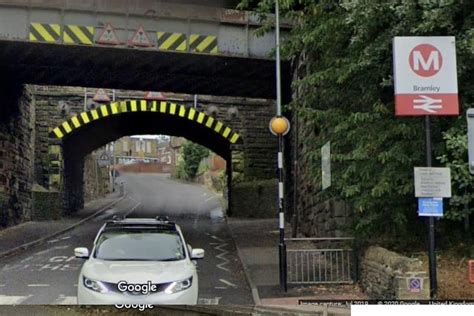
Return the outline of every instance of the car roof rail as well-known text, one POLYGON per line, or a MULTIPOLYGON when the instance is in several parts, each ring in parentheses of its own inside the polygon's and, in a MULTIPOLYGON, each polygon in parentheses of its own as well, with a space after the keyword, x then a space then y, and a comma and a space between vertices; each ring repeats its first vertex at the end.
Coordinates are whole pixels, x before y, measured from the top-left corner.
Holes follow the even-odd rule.
POLYGON ((167 216, 159 215, 161 216, 157 216, 155 217, 156 221, 167 222, 169 222, 169 217, 167 216))
POLYGON ((125 219, 125 216, 121 215, 115 215, 112 217, 112 221, 120 221, 125 219))

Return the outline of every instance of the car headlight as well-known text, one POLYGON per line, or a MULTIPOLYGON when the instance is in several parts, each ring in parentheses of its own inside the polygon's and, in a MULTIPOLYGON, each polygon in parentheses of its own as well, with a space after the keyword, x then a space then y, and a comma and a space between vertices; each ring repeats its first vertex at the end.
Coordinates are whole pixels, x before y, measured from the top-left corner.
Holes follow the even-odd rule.
POLYGON ((192 285, 192 277, 189 278, 181 281, 176 281, 171 283, 165 290, 164 292, 168 294, 172 294, 177 292, 185 290, 191 287, 192 285))
POLYGON ((83 276, 83 285, 87 288, 96 292, 102 293, 106 293, 109 291, 105 284, 103 282, 90 279, 83 276))

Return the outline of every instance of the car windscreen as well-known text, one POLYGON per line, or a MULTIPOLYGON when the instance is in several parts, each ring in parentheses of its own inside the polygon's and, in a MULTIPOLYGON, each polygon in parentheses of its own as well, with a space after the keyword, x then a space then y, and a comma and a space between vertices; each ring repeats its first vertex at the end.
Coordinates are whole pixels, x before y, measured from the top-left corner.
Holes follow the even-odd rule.
POLYGON ((137 261, 170 261, 181 260, 185 258, 183 243, 178 232, 174 231, 144 230, 115 230, 102 233, 97 242, 96 249, 94 255, 95 258, 104 260, 137 261))

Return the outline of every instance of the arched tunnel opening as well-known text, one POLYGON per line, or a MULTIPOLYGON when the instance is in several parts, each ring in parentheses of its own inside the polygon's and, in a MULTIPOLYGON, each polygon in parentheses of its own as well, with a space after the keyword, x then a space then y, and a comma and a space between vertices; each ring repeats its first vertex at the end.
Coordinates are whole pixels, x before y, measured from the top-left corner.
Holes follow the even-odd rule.
POLYGON ((123 101, 101 106, 97 109, 82 113, 73 117, 53 130, 52 136, 62 139, 63 165, 63 178, 64 210, 66 214, 71 214, 81 209, 84 205, 84 162, 87 155, 111 142, 126 136, 139 135, 166 135, 182 137, 192 142, 203 146, 223 158, 226 162, 227 200, 230 201, 232 176, 232 151, 236 149, 242 141, 241 136, 218 120, 202 112, 197 111, 191 106, 186 106, 168 102, 143 101, 123 101))

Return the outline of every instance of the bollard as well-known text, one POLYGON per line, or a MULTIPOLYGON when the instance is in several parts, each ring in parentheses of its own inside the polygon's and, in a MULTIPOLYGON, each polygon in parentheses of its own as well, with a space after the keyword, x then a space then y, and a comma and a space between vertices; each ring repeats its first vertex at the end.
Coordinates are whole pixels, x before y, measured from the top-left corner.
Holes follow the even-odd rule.
POLYGON ((468 263, 468 274, 469 282, 472 284, 474 284, 474 260, 469 260, 468 263))
POLYGON ((122 182, 121 181, 119 190, 120 192, 120 196, 124 196, 124 183, 122 182))

